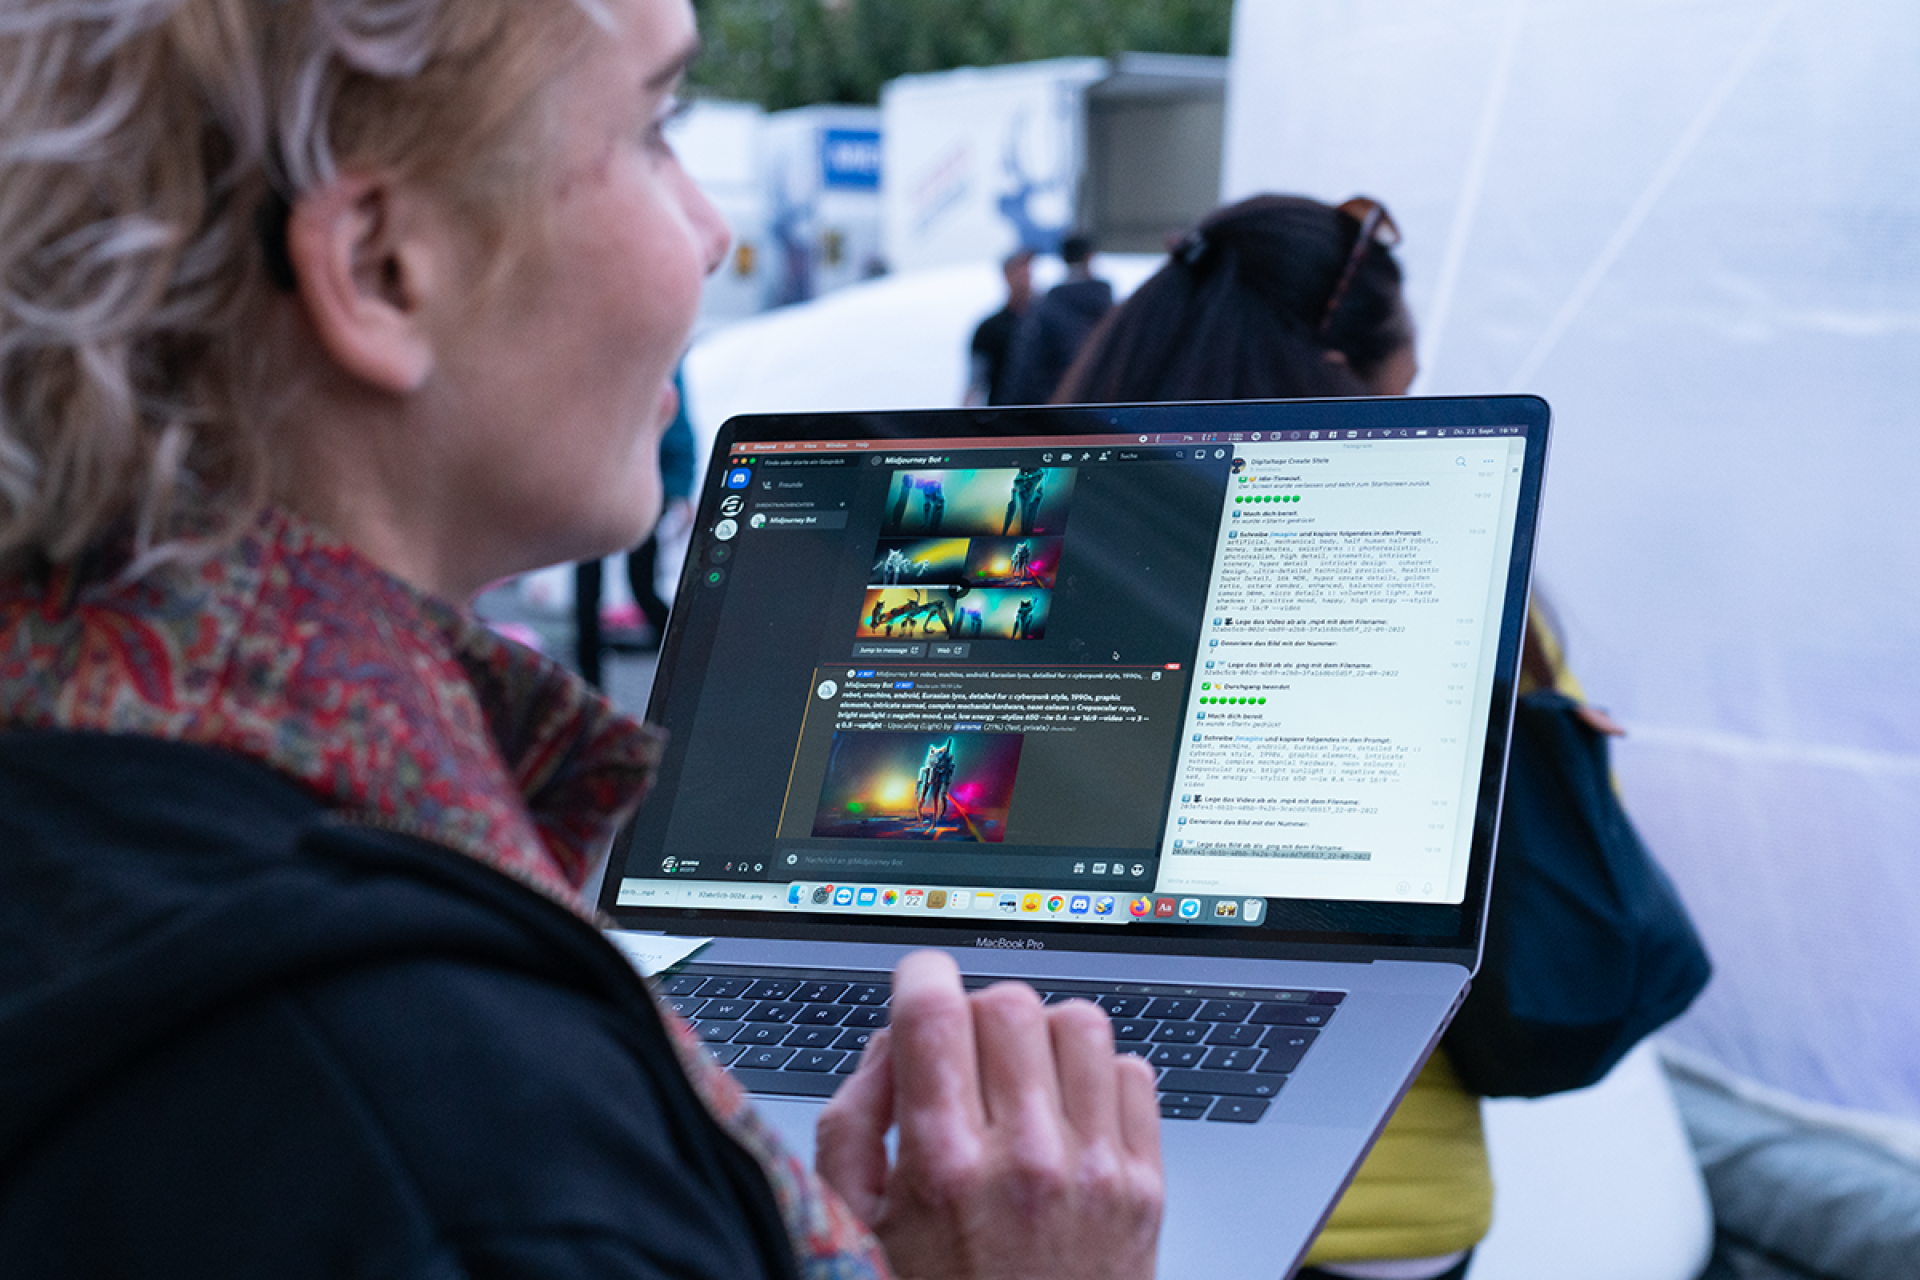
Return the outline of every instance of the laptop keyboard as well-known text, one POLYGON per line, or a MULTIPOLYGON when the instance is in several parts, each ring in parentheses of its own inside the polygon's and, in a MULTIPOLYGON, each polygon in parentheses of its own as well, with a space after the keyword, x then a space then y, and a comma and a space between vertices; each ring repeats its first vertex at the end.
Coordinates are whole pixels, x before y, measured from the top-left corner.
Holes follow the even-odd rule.
MULTIPOLYGON (((1090 999, 1107 1009, 1120 1050, 1140 1055, 1158 1070, 1161 1114, 1169 1119, 1252 1123, 1261 1118, 1335 1012, 1344 995, 1337 991, 1208 988, 1176 985, 1059 981, 1041 987, 1043 1000, 1090 999)), ((871 1034, 886 1024, 890 987, 885 975, 866 972, 761 973, 696 965, 660 980, 661 997, 694 1026, 715 1058, 752 1093, 826 1098, 854 1068, 871 1034)), ((976 990, 999 979, 968 977, 965 985, 976 990)))

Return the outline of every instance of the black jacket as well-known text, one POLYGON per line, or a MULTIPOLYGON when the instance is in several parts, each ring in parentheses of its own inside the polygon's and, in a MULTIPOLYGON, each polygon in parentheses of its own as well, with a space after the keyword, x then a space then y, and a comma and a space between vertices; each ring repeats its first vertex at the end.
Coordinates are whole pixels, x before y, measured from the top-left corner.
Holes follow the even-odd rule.
POLYGON ((685 1078, 645 986, 586 921, 468 858, 402 835, 345 825, 274 772, 224 753, 143 739, 67 733, 0 734, 0 1275, 13 1280, 92 1277, 593 1278, 792 1276, 794 1263, 770 1189, 757 1164, 715 1124, 685 1078))
POLYGON ((1112 287, 1103 279, 1070 280, 1053 288, 1032 307, 1015 332, 1003 389, 1005 404, 1041 404, 1049 402, 1082 347, 1113 303, 1112 287))

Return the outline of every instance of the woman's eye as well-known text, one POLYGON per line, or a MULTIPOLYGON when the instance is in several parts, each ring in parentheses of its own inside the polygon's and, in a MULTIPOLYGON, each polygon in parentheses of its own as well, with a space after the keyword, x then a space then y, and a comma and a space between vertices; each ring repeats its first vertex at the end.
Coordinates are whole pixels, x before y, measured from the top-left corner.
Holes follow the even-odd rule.
POLYGON ((691 101, 676 95, 672 95, 665 99, 653 119, 648 130, 649 141, 661 146, 668 146, 667 133, 671 125, 685 115, 691 108, 691 101))

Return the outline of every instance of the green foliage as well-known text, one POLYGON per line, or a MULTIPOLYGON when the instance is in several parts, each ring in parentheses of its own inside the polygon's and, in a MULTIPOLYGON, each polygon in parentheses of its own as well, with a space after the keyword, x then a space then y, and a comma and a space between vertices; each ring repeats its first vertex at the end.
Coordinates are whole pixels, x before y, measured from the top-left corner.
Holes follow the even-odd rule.
POLYGON ((771 110, 824 102, 875 103, 883 83, 899 75, 1079 55, 1109 56, 1125 51, 1226 55, 1233 0, 694 0, 707 49, 692 76, 695 87, 717 96, 757 102, 771 110))

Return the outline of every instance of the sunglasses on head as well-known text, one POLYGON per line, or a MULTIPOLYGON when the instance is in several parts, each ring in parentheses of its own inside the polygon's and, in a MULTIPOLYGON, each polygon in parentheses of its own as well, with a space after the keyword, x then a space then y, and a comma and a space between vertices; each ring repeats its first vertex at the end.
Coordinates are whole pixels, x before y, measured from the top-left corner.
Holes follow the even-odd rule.
POLYGON ((1369 197, 1356 196, 1337 206, 1337 210, 1358 222, 1359 230, 1346 263, 1329 297, 1319 325, 1319 335, 1323 340, 1330 331, 1334 320, 1360 268, 1369 248, 1375 243, 1390 248, 1400 243, 1400 231, 1383 204, 1369 197))

